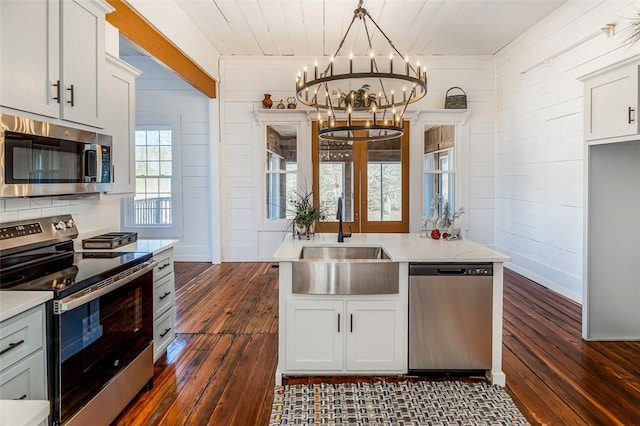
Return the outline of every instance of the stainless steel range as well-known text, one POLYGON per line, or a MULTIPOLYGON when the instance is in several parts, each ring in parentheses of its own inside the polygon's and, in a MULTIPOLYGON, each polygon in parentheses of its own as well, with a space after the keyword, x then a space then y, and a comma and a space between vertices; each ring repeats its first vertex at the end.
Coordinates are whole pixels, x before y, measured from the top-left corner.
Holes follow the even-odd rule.
POLYGON ((74 221, 70 215, 0 224, 0 290, 33 291, 52 291, 54 300, 48 304, 49 397, 52 403, 51 417, 53 425, 108 425, 143 387, 152 385, 153 369, 152 291, 153 287, 152 271, 155 265, 150 253, 120 252, 91 252, 77 253, 73 251, 73 239, 79 234, 74 221))

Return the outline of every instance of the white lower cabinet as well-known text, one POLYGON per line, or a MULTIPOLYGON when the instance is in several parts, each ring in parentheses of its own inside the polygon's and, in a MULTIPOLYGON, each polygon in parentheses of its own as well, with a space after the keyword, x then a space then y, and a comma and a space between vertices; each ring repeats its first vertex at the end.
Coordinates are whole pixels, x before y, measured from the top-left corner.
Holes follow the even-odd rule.
POLYGON ((402 305, 399 301, 348 301, 347 306, 347 315, 346 319, 348 322, 346 354, 346 368, 350 371, 377 371, 402 370, 404 365, 402 356, 404 344, 403 328, 402 305))
POLYGON ((175 281, 173 259, 173 248, 170 247, 158 253, 154 253, 154 258, 158 263, 153 272, 154 283, 153 298, 153 321, 154 363, 165 353, 168 346, 175 338, 175 281))
POLYGON ((45 305, 40 305, 6 320, 0 323, 0 399, 7 400, 17 399, 40 400, 47 400, 46 346, 45 325, 45 305))
POLYGON ((287 300, 286 365, 287 369, 294 370, 343 370, 344 332, 343 301, 323 300, 324 301, 287 300))
POLYGON ((371 301, 336 299, 306 300, 288 299, 286 309, 286 340, 285 361, 286 370, 293 372, 298 371, 338 373, 351 372, 392 372, 403 373, 404 366, 403 304, 398 300, 379 300, 371 301))

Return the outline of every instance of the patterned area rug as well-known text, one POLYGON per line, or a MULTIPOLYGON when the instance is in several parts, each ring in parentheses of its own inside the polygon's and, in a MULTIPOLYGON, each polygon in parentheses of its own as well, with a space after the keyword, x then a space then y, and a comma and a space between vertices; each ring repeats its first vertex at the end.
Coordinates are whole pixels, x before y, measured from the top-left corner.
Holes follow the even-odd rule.
POLYGON ((317 424, 324 425, 500 425, 525 425, 529 424, 519 411, 508 394, 500 387, 482 383, 444 382, 355 383, 339 384, 294 385, 276 386, 270 422, 270 426, 281 425, 317 424))

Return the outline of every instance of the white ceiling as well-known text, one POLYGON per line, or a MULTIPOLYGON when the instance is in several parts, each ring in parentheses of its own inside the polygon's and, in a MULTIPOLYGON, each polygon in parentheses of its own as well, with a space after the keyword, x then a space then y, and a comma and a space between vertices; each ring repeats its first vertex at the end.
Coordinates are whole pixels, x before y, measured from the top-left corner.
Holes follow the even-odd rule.
MULTIPOLYGON (((298 56, 329 56, 334 53, 353 16, 353 11, 358 5, 357 0, 175 0, 221 55, 298 56)), ((411 55, 493 55, 567 0, 364 0, 364 7, 401 52, 407 52, 411 55)), ((358 53, 357 44, 365 36, 361 33, 354 35, 353 43, 344 47, 358 53)), ((373 46, 385 46, 379 31, 373 32, 373 46)), ((349 37, 357 30, 364 31, 358 19, 349 37)), ((386 55, 388 51, 375 53, 386 55)))

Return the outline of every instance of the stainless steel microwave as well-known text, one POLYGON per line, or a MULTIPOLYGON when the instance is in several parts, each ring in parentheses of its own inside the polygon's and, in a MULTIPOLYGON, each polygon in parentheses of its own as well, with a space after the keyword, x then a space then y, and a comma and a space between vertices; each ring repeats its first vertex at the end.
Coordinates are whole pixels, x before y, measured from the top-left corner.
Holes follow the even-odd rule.
POLYGON ((81 130, 51 123, 0 113, 0 198, 79 194, 110 191, 112 186, 112 137, 94 132, 81 130))

